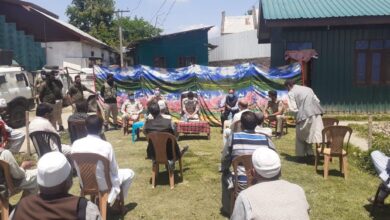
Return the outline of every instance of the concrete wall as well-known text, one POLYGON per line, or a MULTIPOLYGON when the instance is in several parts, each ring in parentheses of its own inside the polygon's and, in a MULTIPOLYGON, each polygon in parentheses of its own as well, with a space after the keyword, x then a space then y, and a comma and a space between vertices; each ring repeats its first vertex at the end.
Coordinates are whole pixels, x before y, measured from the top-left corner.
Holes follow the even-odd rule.
POLYGON ((108 66, 110 63, 110 55, 109 51, 81 42, 70 41, 68 42, 54 42, 42 43, 43 48, 47 46, 46 52, 47 50, 47 54, 46 58, 47 60, 47 65, 56 65, 63 69, 64 65, 72 64, 73 65, 80 66, 80 68, 87 68, 89 63, 89 57, 91 57, 91 52, 94 51, 94 57, 102 57, 103 53, 103 65, 108 66))
POLYGON ((270 44, 258 44, 257 34, 257 30, 253 30, 244 32, 226 35, 220 37, 209 39, 209 43, 218 47, 214 49, 209 52, 209 62, 223 61, 228 60, 235 60, 248 59, 259 58, 270 57, 271 52, 271 48, 270 44))

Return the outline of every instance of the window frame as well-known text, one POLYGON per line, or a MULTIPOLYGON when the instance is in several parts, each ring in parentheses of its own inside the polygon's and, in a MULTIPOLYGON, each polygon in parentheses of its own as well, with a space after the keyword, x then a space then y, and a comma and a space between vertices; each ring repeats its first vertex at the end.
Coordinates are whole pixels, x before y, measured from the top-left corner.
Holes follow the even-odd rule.
POLYGON ((166 58, 163 56, 156 56, 158 57, 154 57, 153 60, 153 64, 155 68, 166 68, 166 58))
POLYGON ((178 59, 178 67, 180 68, 185 67, 196 64, 197 62, 196 56, 180 56, 178 59))
POLYGON ((390 56, 390 48, 386 48, 386 39, 359 39, 355 41, 353 46, 354 50, 354 85, 361 86, 371 86, 386 85, 390 85, 390 77, 386 80, 386 64, 385 60, 386 56, 390 56), (376 52, 380 54, 380 63, 379 82, 373 82, 372 78, 373 74, 372 67, 373 69, 373 56, 376 52), (359 76, 358 71, 358 57, 359 53, 363 53, 366 57, 365 62, 365 81, 358 81, 359 76), (367 41, 368 45, 367 49, 361 49, 357 48, 357 41, 367 41), (378 48, 372 49, 370 44, 374 41, 382 41, 382 48, 378 48))

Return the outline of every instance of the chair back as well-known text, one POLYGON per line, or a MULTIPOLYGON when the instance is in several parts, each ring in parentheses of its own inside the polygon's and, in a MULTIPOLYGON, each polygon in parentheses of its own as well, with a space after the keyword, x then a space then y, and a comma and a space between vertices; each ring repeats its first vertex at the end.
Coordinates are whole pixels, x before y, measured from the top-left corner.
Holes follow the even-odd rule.
POLYGON ((73 121, 68 121, 69 134, 71 142, 72 143, 76 140, 87 136, 88 133, 85 124, 85 120, 71 120, 73 121))
POLYGON ((241 124, 241 121, 239 120, 235 122, 231 125, 232 129, 232 133, 241 132, 243 131, 241 124))
POLYGON ((322 118, 323 124, 325 129, 325 127, 327 127, 335 125, 339 125, 339 120, 335 118, 322 118))
MULTIPOLYGON (((253 169, 252 156, 251 154, 247 154, 245 155, 241 155, 234 158, 232 162, 233 170, 235 174, 237 174, 238 166, 242 166, 245 167, 245 171, 247 178, 247 187, 253 185, 254 179, 254 178, 251 171, 253 169)), ((239 185, 235 184, 235 192, 239 193, 238 192, 238 186, 239 185)), ((238 176, 236 175, 235 175, 236 184, 238 180, 238 176)))
POLYGON ((159 164, 164 164, 168 163, 167 152, 167 148, 168 143, 172 146, 168 146, 172 148, 173 159, 175 162, 178 158, 178 155, 176 155, 175 147, 177 144, 176 137, 173 135, 169 133, 165 132, 152 132, 146 135, 147 138, 148 144, 150 140, 152 144, 154 149, 155 155, 155 162, 159 164))
POLYGON ((82 195, 97 195, 100 191, 97 180, 96 175, 97 177, 97 167, 99 160, 103 164, 104 168, 104 176, 106 181, 107 187, 107 191, 111 190, 112 185, 110 177, 109 168, 110 168, 108 159, 98 154, 90 153, 74 153, 70 156, 72 160, 74 165, 77 169, 78 174, 82 187, 81 192, 82 190, 82 195))
POLYGON ((326 146, 330 148, 331 155, 341 155, 343 151, 343 148, 348 154, 348 147, 350 139, 352 133, 352 129, 350 127, 346 126, 341 126, 335 125, 337 126, 331 126, 325 127, 322 131, 322 143, 328 145, 326 146), (344 141, 346 136, 348 137, 346 142, 344 145, 344 141))
POLYGON ((4 184, 7 188, 8 189, 7 196, 9 197, 17 193, 18 193, 19 190, 14 186, 13 180, 10 172, 10 168, 9 164, 5 161, 4 160, 0 160, 0 171, 2 174, 2 176, 0 184, 4 184))
POLYGON ((45 154, 52 151, 52 146, 55 145, 57 146, 59 152, 62 152, 60 136, 57 134, 52 132, 42 131, 37 131, 33 132, 29 135, 31 139, 39 158, 45 154))

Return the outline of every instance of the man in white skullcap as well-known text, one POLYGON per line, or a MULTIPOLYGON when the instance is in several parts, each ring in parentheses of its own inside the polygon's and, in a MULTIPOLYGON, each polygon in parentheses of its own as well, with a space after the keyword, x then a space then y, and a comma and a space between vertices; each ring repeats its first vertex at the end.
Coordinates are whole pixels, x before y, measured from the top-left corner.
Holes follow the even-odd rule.
MULTIPOLYGON (((119 195, 122 190, 125 200, 126 198, 133 179, 135 175, 134 171, 130 169, 119 169, 116 159, 114 149, 110 143, 101 139, 100 136, 102 130, 103 124, 103 120, 96 115, 90 115, 86 120, 86 126, 88 134, 86 137, 77 140, 73 143, 72 148, 72 154, 77 153, 91 153, 100 155, 108 159, 110 164, 110 173, 109 175, 111 180, 112 186, 110 193, 108 197, 108 201, 111 206, 114 205, 115 201, 119 199, 119 195)), ((106 187, 106 182, 104 172, 102 169, 97 169, 96 177, 100 190, 106 190, 100 187, 106 187)))
MULTIPOLYGON (((6 134, 8 138, 5 148, 9 150, 13 153, 18 153, 24 141, 25 137, 25 133, 19 130, 16 130, 8 126, 3 120, 1 116, 0 117, 0 124, 3 124, 5 131, 6 129, 6 134)), ((4 112, 5 111, 7 107, 7 103, 5 99, 0 99, 0 114, 4 112)))
POLYGON ((258 182, 258 183, 241 192, 237 198, 231 220, 244 220, 248 219, 257 220, 273 220, 278 219, 301 220, 305 220, 309 219, 308 210, 309 212, 309 205, 306 199, 304 190, 299 186, 284 180, 279 179, 281 172, 281 164, 279 156, 274 150, 267 148, 259 148, 252 154, 253 174, 258 182))
POLYGON ((59 152, 49 152, 41 157, 37 164, 38 173, 37 180, 40 192, 38 195, 31 195, 22 199, 19 203, 14 211, 11 215, 11 219, 17 220, 21 219, 40 220, 63 219, 85 219, 90 220, 101 219, 101 217, 97 206, 91 202, 82 197, 74 196, 68 193, 73 183, 72 180, 72 170, 71 166, 64 155, 59 152))

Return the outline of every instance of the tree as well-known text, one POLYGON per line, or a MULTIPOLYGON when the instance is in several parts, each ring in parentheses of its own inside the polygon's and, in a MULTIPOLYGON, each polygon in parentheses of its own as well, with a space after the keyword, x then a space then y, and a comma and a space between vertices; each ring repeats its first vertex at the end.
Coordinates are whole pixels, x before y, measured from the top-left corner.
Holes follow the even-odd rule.
POLYGON ((132 19, 128 17, 123 17, 114 21, 114 28, 115 26, 117 31, 120 25, 121 26, 123 31, 123 44, 126 46, 130 43, 141 39, 159 36, 163 30, 155 27, 148 22, 143 19, 144 18, 139 18, 135 17, 132 19))
POLYGON ((88 33, 97 38, 109 44, 111 44, 113 41, 112 37, 110 33, 114 17, 115 4, 113 0, 72 0, 72 4, 67 7, 66 13, 69 18, 69 23, 88 33))

